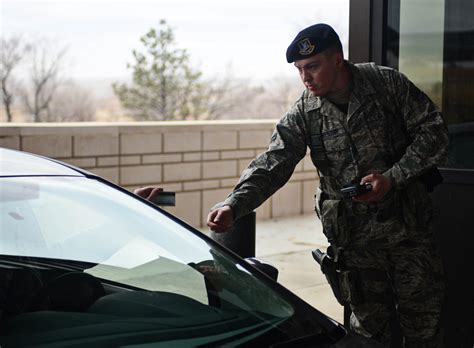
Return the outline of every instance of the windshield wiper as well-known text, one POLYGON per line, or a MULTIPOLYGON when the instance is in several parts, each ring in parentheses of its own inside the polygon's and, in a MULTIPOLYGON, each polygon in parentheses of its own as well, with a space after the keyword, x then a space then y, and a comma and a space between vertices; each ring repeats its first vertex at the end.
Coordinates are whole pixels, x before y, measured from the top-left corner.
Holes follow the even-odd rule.
POLYGON ((38 257, 18 256, 10 256, 2 255, 0 258, 0 268, 2 264, 6 266, 15 267, 26 267, 42 269, 61 269, 69 271, 82 271, 85 269, 90 268, 96 265, 96 263, 85 262, 81 261, 66 260, 54 259, 47 259, 38 257))

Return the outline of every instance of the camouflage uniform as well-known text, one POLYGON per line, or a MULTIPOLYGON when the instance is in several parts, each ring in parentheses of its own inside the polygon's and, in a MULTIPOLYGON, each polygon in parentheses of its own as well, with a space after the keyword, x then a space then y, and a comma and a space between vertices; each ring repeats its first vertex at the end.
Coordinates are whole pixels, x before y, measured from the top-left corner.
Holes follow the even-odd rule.
POLYGON ((440 314, 444 291, 440 259, 433 247, 431 225, 433 211, 430 197, 418 176, 445 160, 447 143, 447 129, 441 114, 433 103, 401 73, 386 67, 377 68, 383 91, 361 71, 361 65, 346 62, 352 73, 352 89, 347 115, 325 98, 317 97, 306 91, 285 116, 277 124, 267 151, 256 158, 243 173, 237 186, 224 202, 232 207, 236 218, 251 212, 287 182, 296 166, 310 148, 312 159, 320 175, 320 184, 316 194, 316 211, 323 224, 324 231, 330 242, 341 251, 341 259, 346 268, 355 271, 358 300, 351 299, 352 318, 351 325, 354 330, 366 336, 374 337, 383 342, 390 340, 388 320, 394 301, 398 304, 398 314, 407 347, 439 346, 435 342, 438 334, 440 314), (392 188, 382 201, 374 203, 360 203, 342 198, 339 191, 345 183, 358 183, 362 177, 372 173, 381 173, 391 179, 392 188), (393 105, 388 105, 381 97, 384 93, 393 105))

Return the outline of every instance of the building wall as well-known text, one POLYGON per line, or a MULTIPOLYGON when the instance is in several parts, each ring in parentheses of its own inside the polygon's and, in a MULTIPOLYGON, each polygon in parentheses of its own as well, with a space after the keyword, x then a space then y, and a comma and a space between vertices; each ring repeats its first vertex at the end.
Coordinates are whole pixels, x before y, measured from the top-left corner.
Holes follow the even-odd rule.
MULTIPOLYGON (((236 183, 242 171, 254 157, 265 150, 275 124, 276 120, 264 120, 260 121, 215 121, 181 122, 122 123, 28 124, 8 124, 0 125, 0 147, 22 150, 51 157, 82 168, 99 175, 130 190, 147 185, 158 185, 169 191, 176 191, 176 206, 167 209, 192 225, 198 227, 204 225, 209 208, 226 197, 236 183)), ((316 172, 308 155, 299 164, 288 184, 257 209, 257 219, 264 219, 308 213, 313 211, 313 195, 318 183, 316 172)))

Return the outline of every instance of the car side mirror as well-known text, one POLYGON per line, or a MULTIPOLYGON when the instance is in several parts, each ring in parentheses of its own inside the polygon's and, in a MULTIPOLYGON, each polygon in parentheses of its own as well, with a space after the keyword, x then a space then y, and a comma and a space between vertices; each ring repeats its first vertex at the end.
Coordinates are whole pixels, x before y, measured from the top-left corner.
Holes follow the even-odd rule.
POLYGON ((272 279, 272 280, 277 281, 278 275, 278 269, 272 265, 264 261, 258 259, 254 257, 249 257, 244 259, 251 265, 259 270, 264 273, 272 279))

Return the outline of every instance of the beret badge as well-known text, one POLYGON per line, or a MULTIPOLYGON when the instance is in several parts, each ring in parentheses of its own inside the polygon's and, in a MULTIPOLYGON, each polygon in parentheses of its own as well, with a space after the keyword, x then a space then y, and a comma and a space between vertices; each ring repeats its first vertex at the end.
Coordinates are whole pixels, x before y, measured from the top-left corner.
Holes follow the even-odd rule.
POLYGON ((299 55, 300 54, 304 56, 312 54, 315 48, 315 45, 311 44, 311 42, 309 38, 305 38, 298 42, 299 51, 299 55))

